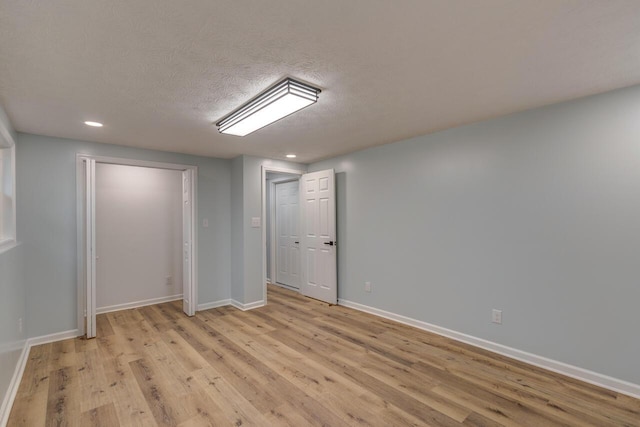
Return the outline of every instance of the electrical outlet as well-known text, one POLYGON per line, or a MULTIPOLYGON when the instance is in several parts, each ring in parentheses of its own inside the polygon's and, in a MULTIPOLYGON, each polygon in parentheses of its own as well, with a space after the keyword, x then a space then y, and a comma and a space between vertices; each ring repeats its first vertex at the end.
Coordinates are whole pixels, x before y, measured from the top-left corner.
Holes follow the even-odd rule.
POLYGON ((492 311, 492 322, 496 324, 502 324, 502 310, 494 309, 492 311))
POLYGON ((203 218, 203 228, 208 228, 209 226, 209 221, 206 217, 204 220, 203 218))
POLYGON ((371 282, 367 281, 368 282, 365 282, 364 288, 366 292, 371 292, 371 282))
POLYGON ((173 284, 173 280, 172 276, 166 276, 165 281, 166 286, 172 286, 173 284))
POLYGON ((23 320, 24 319, 20 318, 18 320, 18 333, 21 334, 23 333, 23 320))

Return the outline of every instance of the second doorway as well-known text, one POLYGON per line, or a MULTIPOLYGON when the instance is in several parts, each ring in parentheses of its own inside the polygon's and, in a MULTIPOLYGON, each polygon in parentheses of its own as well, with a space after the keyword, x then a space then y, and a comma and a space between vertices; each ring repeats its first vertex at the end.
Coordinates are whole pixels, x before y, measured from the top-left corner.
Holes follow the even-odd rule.
POLYGON ((299 195, 299 176, 279 173, 267 173, 267 180, 268 205, 267 214, 267 276, 270 282, 290 289, 299 290, 300 286, 300 218, 299 195))

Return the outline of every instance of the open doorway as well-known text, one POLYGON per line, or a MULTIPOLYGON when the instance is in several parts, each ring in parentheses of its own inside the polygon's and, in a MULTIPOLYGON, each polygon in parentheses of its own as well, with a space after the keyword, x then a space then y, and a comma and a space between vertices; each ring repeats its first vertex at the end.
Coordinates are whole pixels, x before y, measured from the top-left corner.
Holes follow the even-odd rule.
POLYGON ((300 171, 262 166, 262 217, 266 219, 263 231, 263 299, 267 304, 267 282, 296 290, 306 296, 332 304, 337 304, 337 252, 336 229, 335 180, 334 169, 306 173, 300 171), (279 206, 284 215, 277 215, 279 206))
POLYGON ((196 243, 195 239, 196 209, 195 203, 197 168, 192 166, 83 155, 77 156, 78 284, 78 328, 89 338, 96 337, 96 313, 104 312, 156 303, 181 297, 185 314, 193 316, 197 306, 196 243), (110 293, 106 286, 114 286, 110 293), (159 231, 156 226, 168 228, 159 231), (133 259, 127 259, 127 250, 133 259), (176 294, 179 283, 181 292, 176 294), (170 240, 166 245, 162 240, 170 240))
POLYGON ((96 163, 96 314, 104 313, 183 299, 182 230, 182 173, 178 170, 103 163, 96 163))
MULTIPOLYGON (((276 225, 275 221, 276 217, 275 201, 276 185, 280 183, 291 182, 291 186, 297 185, 299 178, 307 171, 300 169, 274 167, 270 166, 262 166, 261 178, 262 186, 262 216, 265 220, 263 230, 263 239, 262 239, 264 251, 263 262, 263 299, 267 304, 267 283, 277 284, 277 278, 276 273, 277 267, 277 261, 276 225)), ((284 285, 290 289, 295 289, 295 287, 284 285)), ((290 242, 294 245, 296 240, 290 242)))
POLYGON ((300 235, 299 218, 300 214, 299 205, 299 177, 295 175, 269 172, 266 176, 266 201, 267 205, 266 218, 266 225, 267 281, 272 284, 294 290, 299 290, 300 284, 300 235))

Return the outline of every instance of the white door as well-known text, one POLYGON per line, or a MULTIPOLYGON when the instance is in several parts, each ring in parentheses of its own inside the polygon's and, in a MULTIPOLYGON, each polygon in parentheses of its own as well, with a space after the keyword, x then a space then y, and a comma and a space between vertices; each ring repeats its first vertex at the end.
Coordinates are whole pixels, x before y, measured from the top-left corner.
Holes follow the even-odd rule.
POLYGON ((279 183, 275 185, 276 207, 276 245, 277 249, 276 256, 276 282, 298 289, 300 281, 300 247, 299 224, 299 193, 298 189, 299 185, 299 181, 290 181, 292 182, 279 183))
POLYGON ((183 203, 183 312, 189 316, 194 316, 196 311, 196 303, 195 298, 196 292, 195 287, 194 268, 195 264, 192 260, 193 252, 193 239, 195 222, 194 217, 194 209, 192 208, 194 192, 192 170, 184 170, 182 173, 183 189, 183 195, 182 199, 183 203))
POLYGON ((301 238, 302 252, 302 278, 301 291, 304 295, 333 304, 337 304, 337 273, 336 250, 336 216, 334 171, 331 169, 302 175, 300 179, 300 194, 302 218, 301 224, 302 228, 301 238))

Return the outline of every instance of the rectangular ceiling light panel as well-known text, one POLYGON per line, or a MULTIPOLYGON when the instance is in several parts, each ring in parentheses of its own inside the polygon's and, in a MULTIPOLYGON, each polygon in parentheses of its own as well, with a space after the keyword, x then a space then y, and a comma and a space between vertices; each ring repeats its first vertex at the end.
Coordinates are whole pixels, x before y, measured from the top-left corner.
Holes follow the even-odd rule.
POLYGON ((240 107, 216 123, 221 133, 239 136, 245 136, 284 117, 312 104, 317 101, 320 90, 309 85, 287 78, 240 107))

